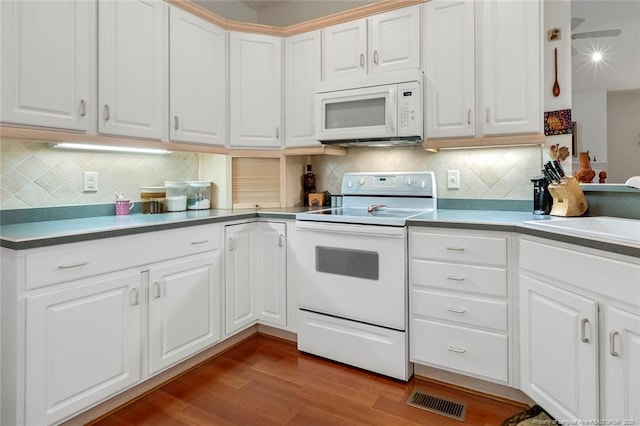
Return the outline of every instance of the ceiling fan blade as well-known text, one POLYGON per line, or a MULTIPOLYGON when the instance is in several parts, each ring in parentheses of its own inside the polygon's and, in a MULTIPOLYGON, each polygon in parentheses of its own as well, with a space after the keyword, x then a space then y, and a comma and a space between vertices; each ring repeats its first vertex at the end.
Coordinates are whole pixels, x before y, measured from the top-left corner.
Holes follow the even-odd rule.
POLYGON ((609 37, 618 36, 622 33, 620 29, 615 29, 613 30, 607 30, 593 31, 573 34, 570 38, 574 39, 592 38, 609 37))
POLYGON ((571 18, 571 29, 572 31, 578 26, 586 20, 584 18, 580 18, 574 17, 576 18, 571 18))

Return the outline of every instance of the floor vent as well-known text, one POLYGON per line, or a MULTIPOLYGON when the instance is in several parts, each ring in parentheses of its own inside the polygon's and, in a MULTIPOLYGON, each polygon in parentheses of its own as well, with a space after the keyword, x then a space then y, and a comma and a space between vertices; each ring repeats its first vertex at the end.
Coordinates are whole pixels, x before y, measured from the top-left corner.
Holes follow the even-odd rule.
POLYGON ((419 408, 460 421, 464 421, 466 416, 467 405, 427 394, 414 389, 413 391, 407 400, 407 404, 419 408))

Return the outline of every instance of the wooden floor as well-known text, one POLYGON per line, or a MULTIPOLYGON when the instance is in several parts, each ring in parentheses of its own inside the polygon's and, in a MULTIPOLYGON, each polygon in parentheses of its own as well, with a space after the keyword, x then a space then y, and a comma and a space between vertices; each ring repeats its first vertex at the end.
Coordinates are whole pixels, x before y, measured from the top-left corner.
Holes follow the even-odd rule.
POLYGON ((261 335, 256 335, 228 351, 95 423, 100 426, 153 425, 271 425, 460 425, 464 423, 409 406, 405 402, 414 386, 433 394, 468 404, 465 425, 501 425, 504 419, 523 410, 523 406, 498 401, 425 381, 411 380, 408 384, 299 352, 295 344, 261 335))

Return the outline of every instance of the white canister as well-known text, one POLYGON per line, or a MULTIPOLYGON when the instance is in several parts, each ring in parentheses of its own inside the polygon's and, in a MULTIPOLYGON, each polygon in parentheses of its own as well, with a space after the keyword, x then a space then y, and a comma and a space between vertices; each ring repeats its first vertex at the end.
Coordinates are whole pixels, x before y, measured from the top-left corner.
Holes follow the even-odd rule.
POLYGON ((172 212, 184 211, 187 210, 187 197, 188 185, 186 182, 174 181, 165 181, 166 194, 166 198, 165 202, 167 211, 172 212))

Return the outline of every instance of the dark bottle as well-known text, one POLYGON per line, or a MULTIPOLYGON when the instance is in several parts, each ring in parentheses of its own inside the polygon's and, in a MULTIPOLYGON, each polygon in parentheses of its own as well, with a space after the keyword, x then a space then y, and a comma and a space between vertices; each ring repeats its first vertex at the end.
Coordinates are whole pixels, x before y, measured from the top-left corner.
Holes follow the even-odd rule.
POLYGON ((309 196, 308 198, 309 193, 315 193, 316 189, 315 176, 312 171, 312 166, 309 164, 306 166, 307 172, 303 177, 304 201, 303 199, 304 206, 309 206, 309 196))

